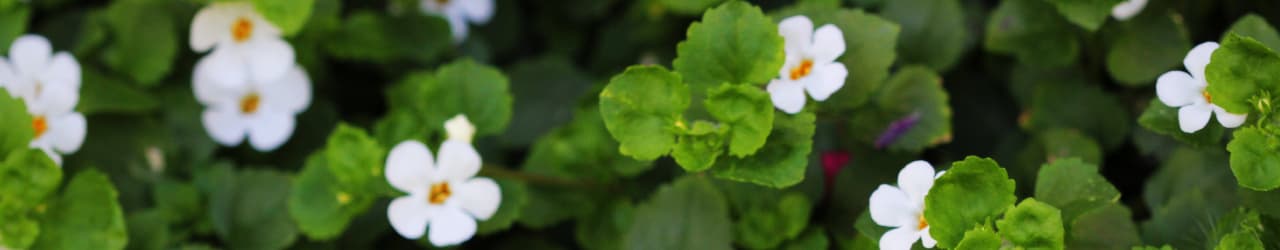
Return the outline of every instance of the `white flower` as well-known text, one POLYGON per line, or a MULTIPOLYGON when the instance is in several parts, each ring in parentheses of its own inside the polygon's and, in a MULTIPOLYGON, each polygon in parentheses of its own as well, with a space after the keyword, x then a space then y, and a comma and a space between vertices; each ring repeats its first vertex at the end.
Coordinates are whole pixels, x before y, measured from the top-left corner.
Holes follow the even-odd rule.
POLYGON ((392 186, 409 194, 391 201, 386 214, 395 231, 406 238, 417 239, 423 236, 430 227, 428 239, 434 246, 446 246, 459 244, 468 240, 475 234, 478 220, 487 220, 496 212, 501 201, 500 187, 490 178, 474 177, 481 167, 481 158, 474 148, 467 142, 450 139, 441 144, 439 161, 434 160, 428 147, 417 141, 405 141, 396 146, 388 156, 385 176, 392 186))
POLYGON ((1210 119, 1211 115, 1215 113, 1220 124, 1228 128, 1238 127, 1245 122, 1248 114, 1233 114, 1212 103, 1212 98, 1206 90, 1208 83, 1204 72, 1214 51, 1220 46, 1214 42, 1207 42, 1198 45, 1190 51, 1183 61, 1188 72, 1176 71, 1167 72, 1158 78, 1156 88, 1159 100, 1170 107, 1178 107, 1178 119, 1181 130, 1187 133, 1193 133, 1205 127, 1210 119))
POLYGON ((448 137, 447 140, 456 140, 468 143, 470 143, 475 132, 475 128, 469 121, 465 115, 460 114, 446 121, 445 126, 448 137))
POLYGON ((805 92, 817 101, 823 101, 843 86, 848 73, 846 66, 835 60, 845 52, 845 44, 841 30, 834 25, 826 24, 814 31, 812 22, 806 16, 795 16, 782 20, 779 25, 779 32, 785 41, 785 62, 779 73, 780 78, 772 80, 767 87, 775 107, 790 114, 798 113, 804 106, 806 101, 805 92))
POLYGON ((461 42, 468 36, 468 23, 485 24, 490 20, 494 12, 494 0, 421 0, 421 8, 424 12, 432 14, 440 15, 446 19, 450 25, 455 42, 461 42))
POLYGON ((1128 0, 1114 6, 1112 10, 1112 16, 1118 20, 1123 21, 1127 20, 1135 16, 1141 12, 1144 8, 1147 3, 1147 0, 1128 0))
POLYGON ((936 242, 929 232, 929 226, 923 214, 925 206, 925 197, 934 183, 935 179, 941 176, 945 171, 935 174, 933 167, 925 161, 914 161, 905 166, 898 175, 898 187, 883 184, 871 195, 869 203, 870 214, 875 223, 883 226, 895 228, 882 235, 879 241, 880 250, 908 250, 918 239, 922 239, 923 246, 927 248, 933 248, 936 242))
POLYGON ((193 81, 193 89, 198 101, 207 107, 202 116, 203 125, 213 139, 224 146, 233 146, 241 144, 247 134, 251 146, 259 151, 271 151, 282 145, 292 134, 295 127, 295 116, 307 109, 311 100, 311 83, 305 71, 299 66, 295 66, 285 74, 270 82, 249 81, 245 83, 231 85, 217 84, 208 70, 200 70, 211 65, 212 58, 205 58, 197 63, 193 81))
POLYGON ((86 121, 83 114, 73 111, 78 102, 81 79, 80 66, 74 57, 66 52, 53 53, 49 41, 40 35, 25 35, 15 40, 11 45, 9 61, 0 60, 0 82, 4 82, 3 86, 13 95, 22 98, 27 106, 27 111, 32 117, 32 126, 34 137, 30 146, 44 151, 56 163, 61 164, 61 154, 70 154, 78 151, 86 135, 86 121))
POLYGON ((214 51, 207 56, 207 67, 196 69, 210 71, 204 73, 219 83, 231 85, 253 82, 268 82, 277 80, 293 67, 295 58, 293 48, 281 38, 281 31, 255 11, 252 5, 246 2, 213 3, 198 12, 192 21, 190 39, 190 47, 197 52, 214 51))

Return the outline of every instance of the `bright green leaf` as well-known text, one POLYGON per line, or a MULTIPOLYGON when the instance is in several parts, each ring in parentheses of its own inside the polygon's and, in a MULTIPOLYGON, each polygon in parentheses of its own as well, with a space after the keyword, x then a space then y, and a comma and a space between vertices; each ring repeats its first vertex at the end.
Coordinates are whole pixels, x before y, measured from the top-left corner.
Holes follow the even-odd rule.
POLYGON ((1237 20, 1223 35, 1222 40, 1224 40, 1233 33, 1241 36, 1252 37, 1273 50, 1280 49, 1280 33, 1273 27, 1262 17, 1256 14, 1250 13, 1237 20))
POLYGON ((1220 240, 1218 245, 1213 249, 1218 250, 1260 250, 1265 249, 1262 242, 1257 235, 1246 231, 1240 231, 1226 235, 1220 240))
POLYGON ((383 168, 387 150, 371 137, 362 129, 343 123, 338 125, 329 137, 323 154, 326 158, 324 162, 337 182, 333 184, 339 186, 343 190, 360 193, 378 193, 385 185, 385 180, 383 168))
POLYGON ((675 13, 686 15, 693 15, 702 14, 704 10, 706 10, 719 4, 726 0, 659 0, 659 2, 669 10, 675 13))
POLYGON ((752 155, 764 145, 773 125, 774 113, 774 107, 768 93, 756 87, 741 85, 722 84, 720 87, 710 90, 704 104, 708 112, 720 122, 727 125, 729 129, 728 141, 730 156, 741 157, 752 155))
POLYGON ((1244 114, 1255 110, 1251 104, 1250 99, 1263 93, 1280 94, 1280 55, 1253 38, 1236 35, 1229 35, 1221 41, 1219 49, 1215 50, 1205 71, 1207 81, 1211 83, 1205 90, 1212 96, 1213 103, 1231 113, 1244 114))
POLYGON ((725 128, 706 121, 696 121, 691 128, 678 137, 675 145, 672 149, 671 155, 679 165, 687 171, 692 172, 699 172, 710 168, 723 153, 723 148, 725 133, 725 128))
POLYGON ((742 1, 732 1, 707 11, 700 22, 693 23, 687 30, 687 39, 677 45, 677 56, 673 63, 675 71, 679 72, 692 87, 695 93, 702 93, 703 89, 709 88, 725 82, 739 84, 763 85, 776 76, 784 61, 784 42, 773 21, 762 13, 759 8, 742 1))
POLYGON ((1260 128, 1252 127, 1247 127, 1235 131, 1233 140, 1227 145, 1227 149, 1230 153, 1230 167, 1240 186, 1260 191, 1266 191, 1275 189, 1280 186, 1280 155, 1275 154, 1277 147, 1280 147, 1280 138, 1271 132, 1260 128))
POLYGON ((986 26, 985 48, 992 52, 1012 55, 1022 62, 1043 66, 1065 66, 1075 62, 1079 54, 1081 45, 1074 32, 1066 32, 1073 29, 1072 25, 1060 18, 1051 5, 1043 0, 1009 0, 1001 2, 992 12, 986 26))
POLYGON ((5 154, 27 148, 34 137, 34 130, 31 126, 32 122, 32 117, 28 114, 26 105, 21 99, 11 96, 9 92, 5 89, 0 89, 0 124, 4 125, 0 127, 0 154, 5 154))
POLYGON ((265 17, 269 21, 276 25, 281 30, 283 34, 288 36, 294 34, 302 29, 311 15, 312 10, 315 0, 252 0, 255 9, 265 17))
POLYGON ((337 177, 331 172, 332 170, 323 154, 316 154, 308 158, 305 166, 297 178, 289 194, 288 203, 289 214, 302 233, 306 234, 309 238, 319 240, 330 239, 340 235, 354 218, 368 208, 377 197, 366 193, 342 189, 337 177))
POLYGON ((724 197, 704 178, 693 176, 676 179, 674 183, 660 187, 647 202, 638 206, 635 211, 635 218, 626 237, 626 249, 638 250, 659 249, 703 249, 708 250, 729 249, 732 238, 729 210, 724 197))
POLYGON ((926 197, 924 215, 930 226, 930 233, 937 241, 939 246, 945 248, 955 247, 963 237, 967 230, 994 219, 1007 208, 1013 205, 1016 199, 1014 195, 1015 183, 994 160, 970 156, 964 160, 953 163, 951 168, 937 180, 926 197))
POLYGON ((955 249, 960 250, 972 250, 995 249, 1000 249, 1003 245, 1003 239, 995 232, 991 229, 984 226, 980 226, 969 230, 964 233, 964 236, 955 249))
POLYGON ((1 50, 7 53, 7 49, 15 39, 26 32, 30 16, 30 11, 28 7, 17 5, 11 5, 9 6, 0 6, 0 48, 7 48, 1 50))
POLYGON ((47 213, 43 217, 39 239, 31 249, 102 249, 106 250, 123 249, 128 241, 127 231, 122 210, 117 200, 118 193, 106 175, 96 170, 91 169, 77 173, 68 183, 61 196, 49 205, 47 213))
POLYGON ((688 108, 690 100, 689 88, 683 83, 680 75, 656 66, 633 66, 611 79, 609 84, 600 94, 600 112, 609 131, 620 143, 619 150, 622 154, 641 160, 651 160, 668 153, 675 146, 677 133, 683 122, 682 113, 688 108))
POLYGON ((903 62, 914 64, 921 64, 940 72, 946 72, 958 61, 967 47, 966 42, 969 34, 964 11, 959 0, 893 0, 885 2, 885 6, 881 10, 881 14, 884 18, 900 25, 901 31, 897 40, 897 52, 903 62))
POLYGON ((23 214, 40 204, 59 187, 63 174, 61 168, 52 161, 43 151, 36 149, 21 149, 10 152, 0 165, 0 176, 4 181, 0 183, 0 214, 23 214))
POLYGON ((1048 204, 1039 202, 1032 198, 1028 198, 1007 211, 1003 219, 996 221, 996 225, 999 230, 999 234, 1017 246, 1032 249, 1064 249, 1064 230, 1061 212, 1056 208, 1048 204))
POLYGON ((804 178, 805 170, 808 165, 808 157, 812 149, 816 116, 811 113, 801 113, 794 115, 775 115, 773 129, 765 146, 755 154, 744 158, 732 157, 727 157, 718 161, 716 166, 712 170, 715 177, 730 180, 754 183, 760 185, 777 188, 782 188, 794 185, 801 182, 804 178))
POLYGON ((1068 20, 1085 29, 1091 31, 1097 30, 1110 16, 1113 7, 1123 1, 1121 0, 1048 0, 1056 6, 1059 13, 1068 20))

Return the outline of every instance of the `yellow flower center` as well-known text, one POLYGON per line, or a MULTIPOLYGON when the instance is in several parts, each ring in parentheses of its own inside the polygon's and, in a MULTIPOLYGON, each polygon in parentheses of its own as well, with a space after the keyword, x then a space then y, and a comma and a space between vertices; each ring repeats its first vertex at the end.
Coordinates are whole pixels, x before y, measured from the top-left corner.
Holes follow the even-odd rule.
POLYGON ((435 0, 438 6, 443 6, 447 5, 450 1, 451 0, 435 0))
POLYGON ((918 218, 918 223, 917 230, 922 230, 929 226, 928 225, 927 221, 923 215, 920 215, 918 218))
POLYGON ((441 182, 432 185, 429 193, 428 200, 430 204, 438 205, 442 204, 450 197, 452 193, 448 182, 441 182))
POLYGON ((254 113, 259 109, 260 103, 260 96, 256 93, 252 93, 246 96, 241 99, 240 107, 243 114, 250 114, 254 113))
POLYGON ((1207 104, 1208 103, 1212 103, 1212 98, 1209 92, 1205 91, 1203 91, 1202 94, 1203 97, 1207 104))
POLYGON ((39 138, 46 132, 48 128, 47 119, 43 115, 38 115, 33 117, 32 123, 32 127, 34 131, 34 137, 39 138))
POLYGON ((248 40, 251 36, 254 28, 254 24, 246 17, 239 17, 233 24, 231 28, 234 41, 239 42, 243 42, 248 40))
POLYGON ((789 76, 790 80, 797 80, 806 76, 810 74, 812 70, 813 64, 812 60, 804 59, 799 65, 791 69, 789 76))

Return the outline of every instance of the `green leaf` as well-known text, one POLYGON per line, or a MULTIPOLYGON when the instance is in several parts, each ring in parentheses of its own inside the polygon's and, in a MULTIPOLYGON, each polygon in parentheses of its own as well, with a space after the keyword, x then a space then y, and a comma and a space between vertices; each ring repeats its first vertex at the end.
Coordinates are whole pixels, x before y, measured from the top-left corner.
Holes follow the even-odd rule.
POLYGON ((331 239, 340 235, 354 218, 366 210, 378 196, 363 192, 356 192, 342 188, 327 161, 328 157, 321 153, 317 153, 308 158, 289 194, 288 203, 288 211, 290 216, 297 224, 300 231, 312 239, 319 240, 331 239))
POLYGON ((34 129, 31 127, 32 123, 32 118, 28 112, 25 103, 21 99, 11 96, 7 89, 0 88, 0 124, 4 124, 0 128, 0 154, 8 154, 15 151, 28 148, 34 136, 34 129))
POLYGON ((1115 149, 1123 144, 1132 128, 1128 121, 1132 119, 1125 109, 1114 108, 1123 106, 1119 98, 1112 93, 1103 90, 1098 85, 1074 81, 1043 83, 1037 88, 1025 120, 1020 120, 1022 126, 1032 131, 1045 131, 1052 128, 1061 128, 1076 129, 1097 141, 1104 151, 1115 149))
MULTIPOLYGON (((1101 163, 1103 153, 1101 147, 1093 140, 1074 129, 1067 129, 1055 128, 1040 132, 1033 136, 1028 144, 1018 153, 1017 164, 1008 169, 1013 179, 1023 180, 1018 187, 1023 190, 1030 190, 1035 187, 1038 174, 1043 170, 1041 166, 1046 163, 1053 163, 1062 159, 1073 158, 1078 158, 1087 164, 1094 164, 1101 163)), ((1056 206, 1062 207, 1051 202, 1056 206)))
POLYGON ((1205 90, 1212 96, 1214 104, 1232 113, 1243 114, 1254 111, 1249 99, 1268 91, 1273 94, 1280 93, 1280 55, 1253 38, 1231 34, 1222 40, 1220 47, 1214 52, 1205 70, 1207 81, 1211 83, 1205 90))
POLYGON ((1178 19, 1181 16, 1161 14, 1140 15, 1131 20, 1117 23, 1114 30, 1110 30, 1107 34, 1116 34, 1108 47, 1106 58, 1107 71, 1118 82, 1129 87, 1142 87, 1152 85, 1158 76, 1177 66, 1181 65, 1182 60, 1191 47, 1190 41, 1186 30, 1178 19))
POLYGON ((282 32, 285 36, 291 36, 302 29, 311 15, 312 10, 315 0, 252 0, 253 5, 257 11, 263 15, 266 19, 276 25, 282 32))
POLYGON ((1268 191, 1280 187, 1280 155, 1274 154, 1280 145, 1280 139, 1270 131, 1255 127, 1247 127, 1234 131, 1234 139, 1227 145, 1227 149, 1230 153, 1230 167, 1240 186, 1260 191, 1268 191))
POLYGON ((329 169, 336 181, 335 185, 339 186, 341 190, 358 193, 379 193, 386 186, 383 168, 387 150, 371 137, 362 129, 341 122, 329 137, 326 146, 322 152, 325 158, 324 163, 329 169))
POLYGON ((801 182, 804 178, 809 155, 812 149, 816 115, 804 112, 794 115, 775 115, 773 129, 765 146, 754 155, 742 158, 734 157, 727 157, 718 161, 717 166, 712 169, 713 175, 718 178, 750 183, 777 188, 782 188, 791 186, 801 182))
POLYGON ((1263 244, 1255 233, 1244 231, 1240 231, 1226 235, 1220 240, 1218 245, 1213 249, 1218 250, 1260 250, 1264 249, 1263 244))
POLYGON ((720 4, 726 0, 659 0, 658 2, 662 4, 666 9, 678 14, 687 15, 693 15, 702 14, 704 10, 720 4))
POLYGON ((600 112, 611 135, 620 142, 619 151, 623 154, 641 160, 652 160, 668 153, 675 146, 677 133, 683 125, 682 113, 688 108, 690 100, 689 88, 683 83, 680 75, 657 66, 632 66, 621 74, 614 76, 600 94, 600 112))
POLYGON ((966 42, 968 34, 964 10, 958 0, 894 0, 886 1, 880 13, 884 18, 900 25, 901 31, 897 40, 897 52, 903 62, 910 64, 921 64, 940 72, 946 72, 958 61, 967 47, 966 42))
POLYGON ((1105 205, 1117 202, 1120 197, 1119 191, 1100 174, 1096 165, 1084 162, 1078 158, 1068 158, 1054 161, 1041 167, 1037 179, 1035 189, 1035 197, 1045 203, 1061 209, 1063 219, 1070 222, 1083 213, 1105 205))
POLYGON ((948 248, 956 246, 963 237, 965 231, 996 218, 1016 201, 1014 194, 1015 182, 1007 177, 1007 173, 993 159, 970 156, 964 160, 953 163, 951 168, 937 180, 926 197, 924 215, 930 226, 930 233, 937 241, 939 247, 948 248))
POLYGON ((0 246, 8 248, 27 248, 35 243, 40 232, 39 222, 34 219, 29 217, 24 214, 6 214, 0 213, 0 218, 6 222, 0 226, 0 246))
POLYGON ((228 243, 231 248, 244 249, 280 249, 291 245, 296 239, 298 229, 289 215, 288 203, 291 181, 289 177, 277 172, 265 170, 244 170, 227 180, 216 183, 221 187, 211 196, 210 207, 210 218, 216 233, 223 242, 228 243))
POLYGON ((790 250, 821 249, 831 249, 829 247, 830 243, 826 235, 826 231, 821 227, 813 227, 794 239, 783 244, 779 249, 790 250))
POLYGON ((166 221, 181 222, 193 221, 199 218, 203 218, 205 208, 203 203, 204 199, 194 185, 190 183, 180 182, 168 179, 163 179, 156 182, 152 190, 153 194, 153 201, 156 206, 156 210, 163 215, 166 221))
POLYGON ((506 180, 494 180, 499 184, 500 192, 502 196, 500 206, 492 216, 486 220, 479 222, 477 228, 477 234, 482 235, 492 234, 510 228, 521 215, 521 212, 527 203, 528 197, 527 189, 524 183, 506 180))
POLYGON ((145 87, 156 86, 170 71, 178 52, 179 40, 175 22, 171 15, 161 15, 155 13, 166 13, 171 11, 172 2, 164 1, 116 1, 106 9, 105 20, 107 25, 113 32, 115 40, 104 51, 103 59, 105 64, 119 72, 125 73, 138 83, 145 87))
POLYGON ((729 249, 732 238, 729 210, 724 197, 704 177, 688 176, 676 180, 675 182, 658 188, 648 202, 641 204, 636 208, 634 222, 631 226, 625 240, 627 249, 639 250, 656 249, 729 249))
POLYGON ((756 87, 741 85, 722 84, 720 87, 710 90, 704 104, 708 112, 720 122, 727 125, 729 129, 728 141, 730 155, 740 157, 752 155, 764 145, 773 125, 774 113, 774 107, 768 93, 756 87))
POLYGON ((31 249, 123 249, 128 241, 127 231, 121 207, 117 200, 118 193, 106 175, 96 170, 90 169, 77 173, 68 183, 61 196, 49 204, 48 212, 44 214, 39 238, 31 249))
POLYGON ((371 61, 382 63, 392 63, 402 61, 431 62, 442 56, 446 52, 454 48, 448 22, 437 16, 410 14, 395 16, 388 16, 380 12, 366 11, 357 11, 346 18, 337 34, 325 38, 330 40, 322 43, 328 53, 338 58, 371 61))
POLYGON ((0 6, 0 48, 7 48, 2 50, 7 54, 7 50, 14 40, 26 32, 30 16, 30 10, 27 6, 13 4, 8 6, 0 6))
POLYGON ((901 27, 896 23, 859 9, 852 10, 841 8, 833 8, 829 5, 818 3, 813 4, 799 4, 792 8, 787 8, 772 14, 777 20, 798 15, 810 17, 816 26, 831 24, 841 29, 847 49, 838 60, 846 66, 849 73, 842 88, 824 103, 844 108, 856 108, 866 103, 889 76, 889 70, 897 57, 896 47, 901 27))
POLYGON ((521 125, 508 128, 501 138, 507 146, 526 147, 555 127, 569 122, 573 117, 574 107, 587 92, 594 80, 583 73, 567 57, 553 54, 519 62, 507 70, 511 80, 511 90, 514 96, 514 107, 511 123, 521 125))
POLYGON ((570 124, 554 129, 534 143, 522 167, 525 171, 541 174, 599 181, 609 180, 637 175, 654 166, 649 161, 639 161, 621 154, 617 148, 619 144, 612 139, 596 108, 592 107, 578 110, 570 124))
POLYGON ((678 137, 675 145, 672 149, 671 155, 680 166, 689 172, 699 172, 710 168, 716 161, 723 152, 723 147, 726 128, 718 126, 709 122, 699 120, 694 122, 693 126, 678 137))
POLYGON ((1221 217, 1217 220, 1212 233, 1214 239, 1218 241, 1216 249, 1263 249, 1257 239, 1258 233, 1265 230, 1263 226, 1261 218, 1258 212, 1254 210, 1242 208, 1236 208, 1221 217))
POLYGON ((1225 32, 1220 40, 1224 40, 1232 34, 1254 38, 1260 42, 1273 50, 1280 49, 1280 34, 1262 17, 1254 13, 1250 13, 1240 18, 1225 32))
POLYGON ((1058 16, 1050 4, 1042 0, 1009 0, 1001 2, 992 12, 991 16, 986 25, 985 48, 992 52, 1012 55, 1022 62, 1042 66, 1065 66, 1074 63, 1080 53, 1081 45, 1074 32, 1065 32, 1073 29, 1070 24, 1058 16))
POLYGON ((1105 22, 1110 15, 1113 7, 1123 1, 1121 0, 1048 0, 1055 5, 1063 17, 1075 24, 1089 31, 1095 31, 1105 22))
POLYGON ((1275 218, 1280 218, 1280 190, 1274 190, 1263 192, 1245 188, 1239 188, 1237 192, 1240 194, 1243 206, 1257 211, 1261 214, 1275 218))
POLYGON ((991 229, 985 226, 980 226, 969 230, 964 233, 964 236, 955 249, 960 250, 971 250, 994 249, 1000 249, 1003 245, 1003 241, 998 234, 991 229))
POLYGON ((799 236, 809 223, 810 211, 813 205, 803 194, 792 192, 783 196, 771 206, 752 208, 739 215, 739 220, 734 223, 734 242, 741 246, 752 249, 769 249, 777 247, 785 241, 799 236))
POLYGON ((84 80, 82 82, 77 110, 85 114, 111 113, 132 114, 151 112, 160 108, 160 101, 154 96, 133 86, 130 86, 128 81, 108 76, 95 70, 86 69, 82 71, 84 80))
POLYGON ((23 214, 40 204, 59 187, 62 177, 62 170, 43 151, 36 149, 19 149, 10 152, 0 165, 0 176, 4 181, 0 183, 0 214, 23 214))
POLYGON ((145 210, 138 212, 134 212, 129 215, 127 219, 128 239, 128 249, 147 250, 161 250, 166 248, 171 240, 172 235, 168 225, 168 221, 164 212, 160 210, 145 210))
POLYGON ((597 209, 594 213, 579 220, 575 226, 575 238, 580 245, 586 249, 592 249, 615 250, 624 249, 623 241, 626 236, 628 228, 634 223, 635 213, 635 207, 628 201, 615 201, 611 205, 597 209))
POLYGON ((476 127, 476 136, 496 135, 502 133, 506 128, 511 118, 512 106, 512 98, 508 88, 508 79, 495 68, 477 63, 470 59, 462 59, 442 66, 434 73, 420 72, 411 74, 388 91, 388 98, 392 108, 407 108, 413 114, 418 115, 419 126, 424 126, 434 131, 442 131, 445 121, 460 114, 465 115, 476 127))
POLYGON ((1118 203, 1110 203, 1104 206, 1091 210, 1072 218, 1064 216, 1069 224, 1068 238, 1066 243, 1067 249, 1124 249, 1142 244, 1142 240, 1128 208, 1118 203))
POLYGON ((1200 147, 1215 146, 1219 145, 1225 129, 1221 126, 1215 125, 1211 125, 1193 133, 1186 133, 1182 131, 1179 125, 1177 108, 1167 106, 1156 98, 1152 98, 1146 109, 1140 116, 1138 121, 1141 126, 1155 133, 1172 137, 1177 140, 1195 146, 1200 147))
POLYGON ((1064 230, 1061 212, 1056 208, 1048 204, 1039 202, 1032 198, 1028 198, 1007 211, 1004 218, 995 222, 1000 234, 1016 246, 1031 249, 1064 249, 1064 230))
MULTIPOLYGON (((900 134, 887 145, 888 149, 906 151, 920 151, 927 147, 948 142, 952 139, 952 111, 950 107, 947 93, 942 86, 942 79, 934 71, 923 67, 909 66, 901 69, 883 86, 874 102, 884 113, 895 119, 906 117, 915 117, 919 119, 906 131, 900 134)), ((889 122, 884 122, 881 130, 869 133, 873 135, 880 135, 884 132, 891 129, 889 122)))
POLYGON ((687 30, 687 39, 677 45, 677 56, 673 63, 675 71, 679 72, 693 88, 695 93, 701 93, 705 89, 724 83, 763 85, 776 76, 784 61, 784 42, 772 20, 763 14, 760 9, 745 2, 732 1, 707 11, 700 22, 693 23, 687 30))

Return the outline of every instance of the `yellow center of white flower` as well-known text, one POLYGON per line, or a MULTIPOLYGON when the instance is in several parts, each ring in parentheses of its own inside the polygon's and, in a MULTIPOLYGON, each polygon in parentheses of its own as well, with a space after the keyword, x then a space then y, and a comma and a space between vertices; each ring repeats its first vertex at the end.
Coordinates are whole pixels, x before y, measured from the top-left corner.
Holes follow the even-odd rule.
POLYGON ((927 221, 923 215, 921 215, 918 217, 918 221, 917 230, 924 230, 928 225, 927 221))
POLYGON ((430 204, 439 205, 444 203, 452 194, 451 189, 448 182, 441 182, 432 185, 429 193, 428 200, 430 204))
POLYGON ((259 109, 261 100, 260 97, 257 93, 250 93, 242 98, 240 104, 240 108, 243 114, 250 114, 254 113, 259 109))
POLYGON ((794 81, 809 75, 811 73, 813 65, 813 61, 809 59, 803 59, 800 64, 790 70, 789 78, 794 81))
POLYGON ((1202 94, 1202 96, 1206 102, 1207 103, 1212 103, 1212 98, 1209 92, 1207 91, 1203 91, 1202 94))
POLYGON ((233 23, 231 29, 233 38, 235 42, 244 42, 248 40, 251 36, 254 28, 254 24, 248 18, 244 17, 240 17, 233 23))
POLYGON ((38 115, 33 117, 32 122, 32 127, 34 131, 34 137, 39 138, 47 131, 48 127, 47 119, 43 115, 38 115))

